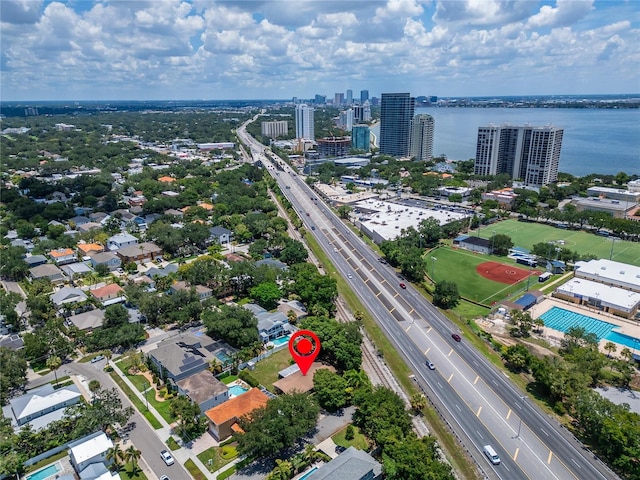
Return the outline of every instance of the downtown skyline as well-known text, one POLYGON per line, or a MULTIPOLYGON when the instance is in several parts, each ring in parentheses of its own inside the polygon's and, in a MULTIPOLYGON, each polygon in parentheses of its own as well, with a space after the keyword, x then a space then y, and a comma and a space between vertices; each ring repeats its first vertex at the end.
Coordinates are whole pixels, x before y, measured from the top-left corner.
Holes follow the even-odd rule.
POLYGON ((373 97, 385 92, 408 91, 416 95, 457 96, 640 93, 640 15, 634 1, 501 1, 497 0, 421 1, 243 1, 68 1, 4 0, 0 3, 1 97, 2 101, 57 100, 139 100, 312 98, 316 93, 331 97, 337 92, 368 90, 373 97))

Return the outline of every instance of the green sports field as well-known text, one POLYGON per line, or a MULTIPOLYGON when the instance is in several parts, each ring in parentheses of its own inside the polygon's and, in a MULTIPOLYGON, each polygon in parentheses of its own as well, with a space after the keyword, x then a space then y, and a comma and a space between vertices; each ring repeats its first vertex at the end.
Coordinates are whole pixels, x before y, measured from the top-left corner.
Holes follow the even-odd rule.
MULTIPOLYGON (((611 260, 633 265, 640 266, 640 243, 618 240, 613 241, 609 238, 581 231, 559 229, 552 226, 535 223, 522 222, 512 219, 481 227, 479 237, 489 239, 495 234, 505 234, 510 236, 515 246, 530 249, 536 243, 556 241, 560 240, 564 241, 564 247, 576 251, 581 254, 592 253, 600 258, 609 259, 612 252, 611 260)), ((471 235, 478 235, 474 230, 471 235)))
POLYGON ((529 279, 525 279, 516 284, 510 285, 504 283, 493 281, 483 277, 476 272, 476 266, 482 263, 492 261, 523 268, 527 267, 518 264, 509 258, 478 254, 462 249, 454 249, 450 247, 440 247, 430 252, 425 257, 425 263, 428 275, 435 277, 436 282, 444 280, 451 281, 457 284, 459 292, 463 297, 488 305, 504 299, 517 292, 525 292, 528 282, 531 288, 538 288, 538 275, 532 275, 529 279), (435 263, 431 257, 436 258, 435 263))

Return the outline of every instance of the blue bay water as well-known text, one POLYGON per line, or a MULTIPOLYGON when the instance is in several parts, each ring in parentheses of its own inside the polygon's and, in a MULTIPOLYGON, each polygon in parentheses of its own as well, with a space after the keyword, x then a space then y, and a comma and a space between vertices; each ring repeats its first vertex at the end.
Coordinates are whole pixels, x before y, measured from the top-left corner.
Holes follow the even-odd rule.
MULTIPOLYGON (((583 176, 593 173, 614 175, 622 170, 628 174, 640 174, 640 109, 557 109, 535 108, 417 108, 416 114, 426 113, 432 115, 435 121, 434 146, 434 156, 443 154, 452 160, 467 160, 475 157, 477 129, 490 123, 500 125, 507 123, 515 125, 531 124, 536 125, 552 125, 564 128, 564 134, 560 160, 559 170, 577 176, 583 176)), ((379 127, 372 130, 378 136, 379 127)))

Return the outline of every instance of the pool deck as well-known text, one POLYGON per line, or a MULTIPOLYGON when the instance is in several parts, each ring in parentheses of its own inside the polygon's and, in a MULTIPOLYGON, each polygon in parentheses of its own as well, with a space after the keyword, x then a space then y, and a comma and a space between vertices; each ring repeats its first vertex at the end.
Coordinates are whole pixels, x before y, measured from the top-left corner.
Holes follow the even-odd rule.
MULTIPOLYGON (((542 302, 533 306, 529 312, 534 319, 539 317, 554 307, 560 308, 590 317, 598 320, 617 325, 616 331, 638 339, 640 339, 640 322, 626 319, 603 312, 595 309, 577 305, 573 303, 547 296, 542 302)), ((545 326, 544 329, 546 337, 562 339, 565 333, 545 326)), ((609 340, 602 339, 599 343, 599 348, 603 353, 607 353, 603 347, 609 340)), ((619 344, 615 344, 621 346, 613 355, 617 357, 624 346, 619 344)))

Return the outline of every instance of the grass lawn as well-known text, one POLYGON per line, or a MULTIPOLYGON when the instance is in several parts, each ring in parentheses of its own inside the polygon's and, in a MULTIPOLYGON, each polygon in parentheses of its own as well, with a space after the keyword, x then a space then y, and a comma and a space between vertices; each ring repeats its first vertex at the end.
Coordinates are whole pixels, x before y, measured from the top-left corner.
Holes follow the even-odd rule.
POLYGON ((207 480, 207 478, 191 459, 190 459, 186 461, 184 465, 194 480, 207 480))
POLYGON ((151 425, 154 429, 159 429, 163 426, 151 412, 147 410, 145 405, 134 393, 129 387, 116 372, 110 372, 110 376, 122 391, 126 394, 128 399, 132 402, 136 409, 149 421, 151 425))
POLYGON ((521 292, 525 290, 528 282, 530 287, 538 284, 537 275, 533 275, 529 280, 525 279, 513 285, 506 284, 486 279, 476 272, 476 266, 482 263, 490 261, 516 266, 521 269, 527 266, 520 265, 509 258, 486 255, 475 254, 466 250, 443 247, 431 251, 426 261, 429 273, 433 272, 436 282, 445 280, 455 282, 461 295, 471 300, 480 302, 485 305, 489 305, 493 302, 500 301, 516 292, 521 292), (433 268, 431 264, 433 262, 431 256, 437 259, 433 268))
POLYGON ((227 384, 231 383, 237 380, 238 379, 237 375, 230 375, 221 379, 220 380, 222 383, 227 384))
POLYGON ((181 448, 173 437, 169 437, 166 442, 167 445, 171 451, 177 450, 181 448))
POLYGON ((140 467, 138 465, 136 475, 132 476, 131 473, 133 470, 133 466, 131 462, 129 462, 122 467, 119 471, 119 474, 122 480, 147 480, 147 478, 140 467))
POLYGON ((352 440, 348 440, 345 438, 347 429, 347 427, 334 434, 332 438, 336 445, 342 446, 346 448, 353 446, 361 450, 367 451, 369 447, 366 437, 361 433, 358 427, 353 426, 354 432, 354 437, 352 440))
POLYGON ((257 363, 255 370, 251 372, 252 376, 265 387, 270 388, 274 382, 278 381, 278 372, 283 369, 291 365, 291 355, 288 349, 283 349, 257 363))
MULTIPOLYGON (((612 239, 579 230, 571 230, 559 229, 549 225, 525 222, 521 222, 514 219, 509 219, 481 228, 479 236, 483 238, 490 239, 493 233, 510 235, 514 245, 530 249, 535 243, 543 243, 561 240, 565 242, 563 247, 582 253, 592 253, 600 258, 608 259, 612 251, 612 239)), ((636 243, 617 239, 613 244, 613 251, 612 260, 633 265, 640 266, 640 246, 636 243)))
POLYGON ((37 470, 48 465, 53 463, 59 459, 64 457, 68 455, 68 450, 64 450, 60 452, 44 459, 30 466, 26 467, 24 473, 26 474, 37 470))
POLYGON ((238 455, 235 445, 227 445, 220 447, 212 447, 199 454, 198 457, 210 472, 215 472, 229 463, 238 456, 238 455), (208 464, 211 459, 211 465, 208 464))
POLYGON ((145 377, 141 375, 132 375, 128 373, 131 363, 126 358, 121 361, 117 362, 116 365, 134 385, 140 392, 145 392, 145 388, 149 390, 145 393, 146 399, 169 424, 175 420, 170 411, 170 401, 166 400, 158 401, 155 397, 155 392, 151 389, 149 389, 149 383, 145 377))

